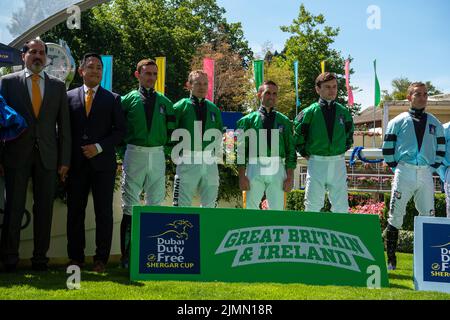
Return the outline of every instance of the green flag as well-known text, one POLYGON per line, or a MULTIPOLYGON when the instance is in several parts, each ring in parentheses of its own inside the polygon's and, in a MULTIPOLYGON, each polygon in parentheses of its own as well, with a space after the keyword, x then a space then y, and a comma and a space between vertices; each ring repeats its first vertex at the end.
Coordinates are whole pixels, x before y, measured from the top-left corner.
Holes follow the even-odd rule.
POLYGON ((254 79, 257 92, 258 91, 261 84, 263 83, 264 79, 264 60, 257 60, 253 61, 254 75, 254 79))
POLYGON ((380 86, 377 75, 376 66, 376 60, 374 60, 374 64, 375 78, 375 107, 378 107, 380 103, 381 99, 381 93, 380 86))

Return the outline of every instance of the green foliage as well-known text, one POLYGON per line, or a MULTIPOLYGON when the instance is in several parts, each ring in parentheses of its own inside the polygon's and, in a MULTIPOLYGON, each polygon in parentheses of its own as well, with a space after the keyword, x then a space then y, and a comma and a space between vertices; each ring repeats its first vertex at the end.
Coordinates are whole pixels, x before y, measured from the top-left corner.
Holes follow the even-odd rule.
POLYGON ((196 54, 193 59, 191 66, 193 70, 203 68, 203 60, 205 57, 212 58, 215 62, 214 67, 215 71, 214 92, 214 103, 223 111, 231 111, 240 112, 245 111, 243 107, 246 100, 246 95, 252 86, 249 76, 249 72, 243 68, 241 55, 233 52, 231 45, 226 42, 218 42, 214 45, 210 44, 205 44, 198 48, 196 54))
POLYGON ((304 194, 305 194, 303 190, 294 190, 287 194, 286 206, 286 210, 299 211, 303 211, 305 210, 304 203, 304 194))
MULTIPOLYGON (((393 90, 390 94, 387 90, 383 90, 383 95, 382 100, 384 101, 403 100, 407 99, 407 92, 408 88, 412 82, 408 78, 404 77, 393 79, 391 83, 393 90)), ((443 93, 437 89, 430 81, 426 81, 425 83, 428 89, 428 93, 430 96, 439 94, 443 93)))
MULTIPOLYGON (((282 26, 280 29, 293 35, 287 40, 283 51, 287 65, 292 67, 295 60, 299 60, 299 93, 302 105, 302 109, 307 107, 318 99, 315 89, 315 79, 321 72, 320 62, 326 59, 326 71, 333 72, 340 76, 338 80, 338 94, 337 101, 345 105, 347 104, 347 93, 345 85, 345 59, 339 51, 330 48, 339 33, 339 28, 333 28, 325 25, 325 17, 321 14, 315 16, 306 10, 305 6, 302 3, 298 17, 294 20, 290 26, 282 26)), ((358 113, 360 105, 355 105, 352 109, 352 114, 358 113)), ((295 99, 292 103, 293 108, 288 116, 292 116, 295 112, 295 99)), ((293 73, 291 83, 295 84, 293 73)), ((350 72, 352 75, 353 71, 351 68, 350 72)), ((351 56, 348 60, 352 61, 351 56)))
MULTIPOLYGON (((402 228, 403 230, 414 231, 414 217, 420 214, 415 207, 413 198, 411 198, 407 205, 406 210, 406 215, 404 216, 404 220, 402 228)), ((445 194, 436 193, 435 196, 435 217, 446 217, 446 205, 445 194)), ((386 222, 389 214, 389 207, 391 195, 387 193, 384 196, 384 201, 385 205, 384 214, 386 222)))
POLYGON ((12 67, 0 67, 0 77, 1 77, 8 74, 12 73, 12 67))
MULTIPOLYGON (((210 42, 216 39, 227 39, 234 51, 247 56, 242 56, 242 60, 251 59, 251 51, 243 35, 240 24, 228 24, 223 15, 225 11, 217 5, 215 0, 115 0, 82 13, 80 30, 75 29, 71 30, 66 27, 64 22, 43 35, 42 39, 46 41, 57 42, 60 38, 65 40, 70 48, 76 61, 80 61, 85 52, 95 52, 114 56, 114 69, 113 90, 120 94, 125 94, 137 86, 137 81, 133 75, 138 61, 145 58, 152 58, 160 56, 166 56, 166 94, 171 100, 176 101, 185 96, 184 86, 190 69, 191 60, 199 46, 206 42, 210 42)), ((81 80, 77 75, 71 87, 81 86, 81 80)))
POLYGON ((279 89, 278 93, 278 97, 277 110, 290 117, 291 119, 295 117, 295 88, 292 84, 294 77, 294 73, 292 65, 289 65, 287 61, 281 57, 277 57, 273 56, 268 59, 269 52, 266 56, 266 60, 264 70, 265 76, 264 74, 265 79, 269 79, 277 83, 279 89))
MULTIPOLYGON (((236 164, 224 164, 219 166, 219 173, 220 181, 218 197, 218 201, 223 200, 228 202, 234 199, 242 198, 242 194, 239 188, 239 183, 238 170, 236 164)), ((242 203, 242 201, 237 201, 237 203, 242 203)))
POLYGON ((349 193, 349 207, 355 207, 358 205, 362 205, 368 202, 372 199, 372 194, 364 192, 353 192, 349 193))
MULTIPOLYGON (((305 210, 304 203, 304 198, 305 190, 294 190, 287 194, 287 199, 286 210, 303 211, 305 210)), ((350 192, 349 195, 349 206, 352 207, 363 204, 369 201, 372 197, 371 193, 357 192, 350 192)), ((325 196, 324 207, 320 210, 323 212, 330 212, 331 207, 331 203, 329 201, 328 196, 325 196)))
POLYGON ((400 230, 399 235, 399 240, 397 250, 399 252, 409 253, 413 253, 414 249, 414 231, 400 230))

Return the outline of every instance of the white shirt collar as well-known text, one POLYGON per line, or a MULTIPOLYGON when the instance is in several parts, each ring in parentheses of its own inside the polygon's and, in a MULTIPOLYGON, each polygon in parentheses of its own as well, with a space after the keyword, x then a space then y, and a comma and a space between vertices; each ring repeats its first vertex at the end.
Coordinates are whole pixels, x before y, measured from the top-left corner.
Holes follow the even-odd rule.
POLYGON ((94 90, 93 91, 94 96, 97 91, 98 91, 99 85, 98 85, 93 88, 91 88, 87 87, 84 83, 83 85, 83 89, 85 94, 87 94, 88 90, 90 89, 94 90))
MULTIPOLYGON (((33 74, 33 72, 27 68, 24 68, 25 72, 26 78, 28 78, 32 76, 33 74)), ((45 79, 45 74, 43 69, 38 75, 39 75, 41 79, 45 79)))

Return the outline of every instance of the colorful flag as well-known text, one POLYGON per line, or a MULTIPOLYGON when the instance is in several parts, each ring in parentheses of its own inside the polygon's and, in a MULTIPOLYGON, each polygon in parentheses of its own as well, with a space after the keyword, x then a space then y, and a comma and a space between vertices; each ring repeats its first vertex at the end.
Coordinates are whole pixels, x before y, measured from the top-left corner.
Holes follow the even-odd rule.
POLYGON ((214 79, 215 69, 215 63, 214 59, 208 58, 204 58, 203 63, 203 70, 208 76, 208 92, 206 98, 207 99, 213 102, 214 102, 214 83, 215 77, 214 79))
POLYGON ((158 69, 158 74, 157 81, 155 85, 155 91, 156 91, 162 94, 165 94, 165 84, 166 64, 166 57, 157 57, 155 58, 158 69))
POLYGON ((296 115, 298 114, 298 110, 301 105, 300 98, 299 100, 298 82, 298 65, 299 63, 297 59, 294 63, 294 68, 295 80, 295 84, 296 102, 296 115))
POLYGON ((374 106, 377 107, 380 105, 381 97, 381 93, 380 86, 377 75, 376 64, 376 60, 374 60, 374 64, 375 78, 375 102, 374 106))
POLYGON ((325 73, 325 60, 323 61, 321 61, 321 72, 324 73, 325 73))
POLYGON ((112 91, 113 64, 113 56, 109 55, 101 55, 101 59, 103 64, 103 68, 101 86, 106 89, 110 91, 112 91))
POLYGON ((352 91, 350 84, 350 62, 351 61, 347 60, 345 62, 345 69, 346 85, 348 97, 348 104, 349 106, 353 106, 354 104, 354 99, 352 91))
POLYGON ((254 76, 255 85, 257 92, 259 89, 264 80, 264 60, 255 60, 254 62, 253 60, 254 76))

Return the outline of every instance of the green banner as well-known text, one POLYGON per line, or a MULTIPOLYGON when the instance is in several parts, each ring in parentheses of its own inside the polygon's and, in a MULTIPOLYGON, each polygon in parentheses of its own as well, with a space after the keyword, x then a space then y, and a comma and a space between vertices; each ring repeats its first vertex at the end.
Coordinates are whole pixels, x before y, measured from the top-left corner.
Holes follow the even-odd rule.
POLYGON ((256 90, 257 92, 264 80, 264 60, 255 60, 254 62, 253 60, 254 78, 256 90))
POLYGON ((377 75, 376 64, 376 60, 374 60, 374 64, 375 80, 375 97, 374 106, 375 108, 379 106, 380 105, 381 97, 381 91, 379 81, 377 75))
POLYGON ((384 287, 389 286, 383 249, 379 219, 377 215, 309 213, 231 209, 184 208, 168 207, 133 207, 132 230, 131 280, 177 280, 200 281, 300 283, 319 285, 339 285, 384 287))

